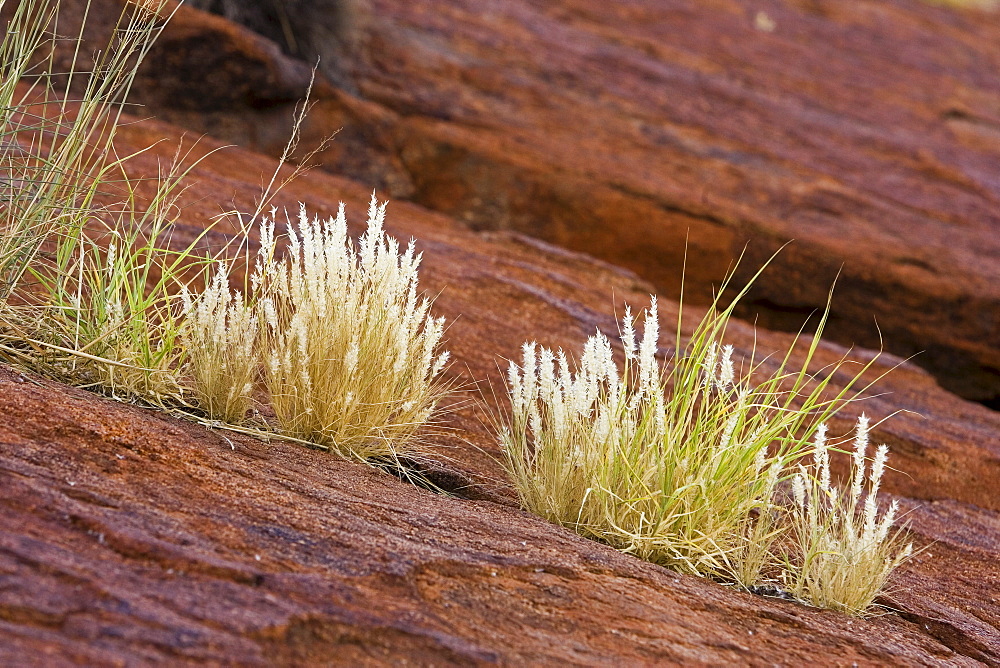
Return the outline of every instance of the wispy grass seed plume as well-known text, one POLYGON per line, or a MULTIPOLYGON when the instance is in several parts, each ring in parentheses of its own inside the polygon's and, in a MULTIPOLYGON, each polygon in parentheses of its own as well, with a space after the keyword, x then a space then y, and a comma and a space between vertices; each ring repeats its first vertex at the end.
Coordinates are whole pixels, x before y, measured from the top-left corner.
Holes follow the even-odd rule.
POLYGON ((430 314, 431 300, 418 293, 418 269, 421 259, 412 242, 403 250, 383 229, 385 206, 372 197, 367 229, 356 244, 349 238, 344 205, 333 219, 310 218, 303 205, 297 223, 289 226, 287 254, 279 255, 273 218, 264 220, 260 229, 261 245, 248 296, 232 295, 220 272, 204 296, 188 302, 190 347, 205 354, 191 357, 198 392, 210 413, 225 419, 225 405, 248 401, 249 358, 262 365, 264 382, 280 432, 315 443, 351 458, 392 460, 411 449, 413 436, 428 420, 445 390, 438 377, 448 361, 448 353, 439 350, 445 321, 430 314), (257 329, 257 356, 245 356, 251 331, 257 329), (237 373, 222 373, 220 368, 236 364, 237 373))
POLYGON ((260 363, 258 318, 252 305, 248 304, 241 293, 231 291, 229 283, 229 266, 220 262, 215 273, 202 292, 193 292, 186 286, 182 292, 183 320, 180 331, 187 354, 187 361, 197 405, 212 418, 231 424, 243 424, 252 406, 252 397, 260 363))
POLYGON ((328 446, 344 455, 365 458, 392 457, 406 449, 417 429, 428 420, 443 390, 436 380, 447 362, 448 353, 439 351, 445 320, 430 315, 431 300, 418 294, 418 268, 421 258, 411 242, 404 251, 383 231, 385 204, 379 205, 373 194, 367 228, 355 247, 348 234, 343 204, 336 217, 324 221, 309 218, 303 207, 297 226, 289 230, 288 256, 276 260, 272 222, 262 230, 261 260, 254 278, 255 289, 259 291, 265 343, 265 378, 271 402, 281 428, 290 434, 328 446))
POLYGON ((787 577, 793 594, 820 607, 835 609, 853 615, 862 615, 886 585, 893 570, 912 554, 912 544, 905 542, 903 529, 893 528, 898 514, 898 502, 894 501, 880 514, 877 498, 888 455, 888 446, 878 445, 868 470, 869 420, 863 413, 858 421, 854 438, 853 464, 847 494, 831 484, 829 455, 831 447, 826 438, 825 426, 816 432, 813 459, 809 466, 800 463, 792 480, 794 503, 791 520, 795 549, 786 565, 787 577))

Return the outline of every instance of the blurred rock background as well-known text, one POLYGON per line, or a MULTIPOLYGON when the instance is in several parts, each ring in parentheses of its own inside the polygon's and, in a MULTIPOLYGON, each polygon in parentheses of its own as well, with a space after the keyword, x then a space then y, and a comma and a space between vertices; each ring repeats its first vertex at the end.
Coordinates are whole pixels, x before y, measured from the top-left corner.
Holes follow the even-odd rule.
MULTIPOLYGON (((985 405, 1000 407, 1000 76, 1000 17, 988 8, 955 9, 914 0, 631 1, 571 0, 556 3, 527 0, 194 0, 183 6, 152 53, 133 97, 152 116, 272 155, 279 155, 289 134, 294 106, 306 93, 313 64, 319 70, 302 146, 305 150, 339 129, 336 140, 317 158, 325 169, 375 186, 381 194, 448 214, 472 230, 514 230, 630 268, 668 295, 678 295, 686 251, 686 300, 704 305, 740 253, 739 279, 745 279, 778 248, 792 240, 741 307, 740 315, 765 327, 793 331, 826 303, 828 289, 837 280, 829 336, 843 344, 886 349, 929 370, 945 388, 985 405)), ((94 33, 118 14, 118 0, 98 1, 94 33)))

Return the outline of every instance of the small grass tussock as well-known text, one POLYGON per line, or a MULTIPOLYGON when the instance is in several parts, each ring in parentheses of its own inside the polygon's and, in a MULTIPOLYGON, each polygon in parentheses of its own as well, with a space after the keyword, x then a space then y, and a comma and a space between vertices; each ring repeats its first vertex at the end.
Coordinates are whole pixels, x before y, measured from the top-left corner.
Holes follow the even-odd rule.
MULTIPOLYGON (((722 341, 735 302, 721 311, 712 307, 684 347, 678 326, 675 357, 662 369, 656 358, 659 336, 656 298, 643 317, 643 337, 637 341, 634 319, 627 307, 621 325, 624 366, 620 371, 610 340, 599 332, 588 340, 577 364, 564 353, 525 343, 520 363, 509 364, 508 383, 511 411, 498 436, 507 469, 525 509, 612 546, 679 571, 732 582, 748 589, 772 577, 788 560, 778 554, 790 531, 789 510, 779 503, 778 486, 793 475, 799 462, 814 450, 813 435, 826 429, 822 425, 853 399, 850 394, 872 362, 862 367, 844 388, 827 399, 830 379, 848 363, 844 358, 817 377, 807 373, 827 319, 825 314, 800 366, 791 366, 792 348, 771 372, 752 360, 744 368, 736 364, 733 347, 722 341)), ((805 600, 832 608, 841 591, 826 598, 817 596, 816 578, 826 579, 833 570, 811 550, 807 576, 795 590, 805 600)), ((855 545, 839 533, 832 547, 848 549, 855 545)), ((858 587, 868 574, 854 571, 858 587)))
POLYGON ((183 317, 180 333, 187 355, 188 368, 197 405, 212 418, 231 424, 242 424, 252 407, 252 395, 258 374, 259 362, 258 344, 259 340, 258 318, 253 307, 247 304, 241 292, 232 293, 229 283, 229 265, 220 262, 214 275, 203 291, 193 292, 187 285, 182 291, 183 317))
POLYGON ((237 414, 249 397, 252 358, 263 366, 264 383, 280 432, 324 446, 350 458, 391 460, 410 449, 416 431, 427 423, 446 388, 438 381, 449 355, 439 350, 445 321, 430 314, 431 300, 418 294, 418 269, 421 259, 412 242, 403 250, 383 229, 385 206, 372 196, 367 229, 355 245, 348 234, 344 205, 333 219, 310 218, 303 205, 296 225, 289 225, 287 254, 278 256, 273 217, 260 226, 261 245, 247 298, 231 294, 220 270, 210 288, 196 300, 188 299, 189 326, 185 334, 200 353, 191 357, 197 391, 204 405, 224 416, 225 406, 238 405, 237 414), (257 359, 245 354, 254 335, 259 342, 257 359))
POLYGON ((903 529, 893 528, 898 512, 898 504, 895 500, 880 515, 877 498, 888 455, 888 448, 884 444, 877 447, 868 471, 869 420, 863 413, 858 421, 854 438, 853 464, 846 494, 831 485, 829 468, 831 445, 827 442, 825 425, 816 432, 812 462, 809 467, 799 463, 792 481, 793 494, 792 527, 796 551, 786 566, 790 590, 794 595, 815 605, 859 616, 869 609, 877 595, 884 589, 893 570, 912 554, 912 544, 905 542, 903 529))

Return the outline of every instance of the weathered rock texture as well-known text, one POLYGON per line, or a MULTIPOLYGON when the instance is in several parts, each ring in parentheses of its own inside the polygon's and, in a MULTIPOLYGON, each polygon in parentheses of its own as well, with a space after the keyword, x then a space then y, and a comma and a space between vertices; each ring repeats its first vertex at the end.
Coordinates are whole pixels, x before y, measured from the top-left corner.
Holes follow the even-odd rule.
MULTIPOLYGON (((782 241, 797 238, 764 276, 748 307, 765 324, 787 326, 823 300, 836 269, 844 263, 832 327, 850 341, 867 342, 873 313, 894 351, 930 350, 917 360, 966 396, 987 401, 997 396, 997 212, 1000 139, 999 28, 976 16, 905 2, 765 2, 751 11, 736 2, 495 2, 351 0, 335 23, 303 35, 301 55, 321 52, 320 30, 334 31, 309 131, 312 137, 345 126, 323 161, 354 181, 315 170, 285 189, 276 204, 330 215, 343 198, 358 232, 372 185, 420 204, 392 203, 388 226, 399 238, 416 237, 424 256, 422 282, 447 320, 457 382, 488 382, 502 395, 501 365, 528 339, 575 351, 596 327, 613 336, 622 300, 640 310, 652 290, 676 288, 684 239, 690 229, 689 296, 702 301, 748 239, 751 269, 782 241), (629 267, 623 270, 572 250, 583 250, 629 267)), ((863 408, 877 419, 901 410, 874 434, 893 449, 884 490, 902 501, 922 553, 900 570, 884 616, 865 621, 739 592, 638 561, 521 512, 498 464, 488 422, 498 403, 486 384, 426 438, 438 462, 427 473, 454 495, 435 495, 373 470, 291 444, 258 442, 0 369, 0 664, 196 664, 675 664, 1000 665, 1000 414, 943 391, 926 371, 905 363, 875 385, 863 408)), ((308 68, 267 39, 225 21, 182 6, 140 78, 136 92, 160 116, 273 152, 284 142, 291 102, 308 86, 308 68)), ((251 207, 271 160, 231 148, 204 161, 184 197, 177 242, 192 238, 222 209, 251 207)), ((155 120, 127 127, 122 138, 125 152, 168 138, 134 163, 146 175, 172 156, 181 130, 155 120)), ((784 349, 792 337, 736 322, 729 333, 740 354, 784 349)), ((94 39, 118 14, 120 0, 98 0, 92 12, 94 39)), ((678 310, 667 294, 660 301, 664 330, 671 331, 678 310)), ((233 224, 225 219, 206 241, 221 245, 233 224)), ((845 349, 827 343, 817 363, 839 359, 845 349)), ((876 376, 901 361, 888 355, 873 368, 876 376)), ((833 426, 846 432, 851 415, 833 426)))
MULTIPOLYGON (((193 663, 256 665, 344 664, 755 665, 826 663, 841 665, 1000 665, 1000 499, 994 489, 1000 467, 1000 415, 941 390, 926 373, 907 363, 878 383, 864 409, 877 418, 906 408, 875 433, 894 448, 885 491, 901 496, 922 554, 901 569, 894 593, 882 601, 897 611, 864 622, 785 601, 752 596, 636 560, 519 511, 500 469, 485 414, 497 408, 491 393, 443 418, 444 434, 429 435, 445 472, 433 473, 455 493, 450 498, 418 489, 385 474, 292 444, 259 441, 199 426, 0 368, 0 662, 6 665, 193 663)), ((449 218, 403 202, 389 209, 390 231, 402 238, 415 236, 424 255, 422 286, 439 296, 435 309, 452 323, 447 333, 458 380, 488 380, 502 393, 501 356, 512 357, 527 338, 575 350, 595 328, 615 332, 615 301, 644 305, 650 285, 628 271, 512 233, 471 234, 449 218)), ((220 195, 247 205, 273 164, 261 157, 232 148, 201 163, 184 198, 180 230, 194 233, 218 212, 220 195)), ((317 213, 331 215, 342 198, 356 227, 363 221, 369 186, 314 171, 287 187, 276 203, 292 208, 301 200, 317 213)), ((137 168, 154 173, 157 158, 168 159, 179 132, 164 123, 148 122, 127 128, 123 148, 169 139, 138 159, 137 168)), ((735 321, 730 336, 742 355, 755 343, 752 327, 735 321)), ((759 331, 757 352, 783 349, 791 337, 759 331)), ((672 326, 677 304, 662 300, 663 327, 672 326)), ((832 343, 821 348, 821 363, 845 353, 832 343)), ((876 364, 876 374, 897 362, 889 358, 876 364)), ((225 221, 210 240, 224 239, 225 221)))
MULTIPOLYGON (((795 240, 775 261, 775 269, 747 298, 740 313, 766 327, 795 330, 807 314, 824 305, 829 287, 840 274, 829 334, 843 343, 885 347, 929 370, 948 388, 970 399, 1000 406, 1000 77, 1000 21, 997 14, 947 9, 914 0, 767 0, 750 5, 732 0, 641 0, 637 2, 497 0, 348 0, 292 4, 287 18, 304 58, 322 57, 320 69, 337 87, 321 86, 307 129, 307 144, 341 127, 337 140, 321 157, 327 168, 452 216, 473 229, 513 229, 632 269, 666 294, 676 295, 686 246, 688 299, 704 304, 739 251, 749 248, 739 275, 744 278, 786 241, 795 240)), ((284 145, 291 106, 241 93, 260 71, 286 66, 230 65, 246 60, 249 39, 191 9, 167 30, 153 63, 171 63, 151 73, 151 91, 136 91, 161 116, 273 154, 284 145), (248 103, 190 112, 202 100, 237 101, 248 103), (172 81, 172 95, 162 95, 160 76, 172 81), (206 46, 223 49, 224 56, 202 57, 206 46), (203 21, 194 45, 190 25, 203 21)), ((284 79, 303 90, 301 73, 284 79)))

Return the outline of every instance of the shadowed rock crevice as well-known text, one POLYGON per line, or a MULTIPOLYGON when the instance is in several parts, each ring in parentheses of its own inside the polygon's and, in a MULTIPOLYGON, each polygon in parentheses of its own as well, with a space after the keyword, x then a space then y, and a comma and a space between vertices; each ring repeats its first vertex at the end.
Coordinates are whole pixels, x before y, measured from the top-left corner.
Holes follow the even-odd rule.
POLYGON ((236 24, 241 25, 275 43, 285 55, 316 66, 319 72, 330 81, 349 90, 355 90, 350 77, 351 67, 344 66, 361 47, 363 25, 367 22, 367 0, 188 0, 185 4, 189 7, 219 15, 236 24))
POLYGON ((902 611, 898 613, 902 618, 914 623, 917 627, 921 627, 941 643, 957 653, 988 665, 995 665, 1000 662, 1000 656, 995 648, 975 638, 971 638, 965 633, 949 623, 936 619, 902 611))

